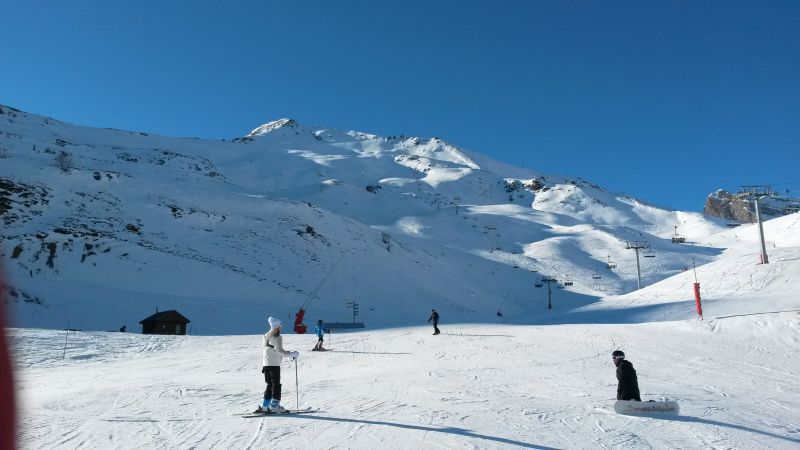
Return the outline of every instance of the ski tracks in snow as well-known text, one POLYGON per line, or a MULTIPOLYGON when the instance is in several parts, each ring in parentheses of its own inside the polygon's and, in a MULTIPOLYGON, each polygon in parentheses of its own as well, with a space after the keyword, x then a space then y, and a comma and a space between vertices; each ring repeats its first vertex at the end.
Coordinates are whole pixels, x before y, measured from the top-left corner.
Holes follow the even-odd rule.
MULTIPOLYGON (((229 415, 254 409, 264 388, 260 365, 260 340, 258 336, 192 337, 166 345, 146 343, 124 345, 138 350, 123 358, 80 359, 23 369, 19 378, 24 406, 22 448, 281 448, 285 449, 406 448, 730 448, 745 449, 794 448, 797 444, 800 397, 795 381, 797 354, 791 347, 794 337, 771 341, 740 336, 742 328, 731 328, 730 323, 753 324, 753 318, 726 319, 716 331, 696 322, 672 324, 509 326, 485 325, 442 327, 443 335, 431 336, 428 328, 388 330, 336 335, 336 352, 304 353, 298 363, 301 406, 310 405, 321 410, 312 414, 245 419, 229 415), (643 399, 671 398, 680 401, 684 416, 660 418, 620 416, 611 411, 616 383, 610 351, 622 348, 637 368, 643 399)), ((294 410, 296 395, 293 362, 283 365, 283 405, 294 410)), ((298 348, 308 341, 308 336, 286 335, 286 348, 298 348)))

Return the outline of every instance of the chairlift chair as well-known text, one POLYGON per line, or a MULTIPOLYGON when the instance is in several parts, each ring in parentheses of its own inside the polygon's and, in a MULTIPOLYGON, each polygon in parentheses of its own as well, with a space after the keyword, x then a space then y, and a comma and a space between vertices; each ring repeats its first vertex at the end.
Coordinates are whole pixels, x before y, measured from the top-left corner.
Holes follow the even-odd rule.
POLYGON ((656 256, 654 250, 653 252, 652 248, 648 248, 644 253, 643 256, 647 258, 653 258, 656 256))
POLYGON ((672 244, 673 243, 684 243, 687 239, 683 236, 678 234, 677 231, 677 226, 674 226, 675 231, 671 239, 672 244))

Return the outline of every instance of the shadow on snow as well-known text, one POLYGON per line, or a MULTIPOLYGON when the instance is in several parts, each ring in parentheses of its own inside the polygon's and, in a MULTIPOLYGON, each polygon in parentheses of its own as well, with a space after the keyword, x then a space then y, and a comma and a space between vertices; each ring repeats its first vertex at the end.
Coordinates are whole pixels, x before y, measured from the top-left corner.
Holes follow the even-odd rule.
POLYGON ((469 430, 453 427, 438 427, 382 421, 377 421, 361 419, 329 417, 319 416, 306 414, 301 416, 288 414, 280 417, 300 417, 325 421, 355 423, 371 425, 380 425, 421 431, 430 432, 435 432, 459 435, 472 438, 483 439, 509 445, 514 445, 526 448, 551 450, 554 447, 547 447, 495 436, 485 435, 479 434, 469 430))

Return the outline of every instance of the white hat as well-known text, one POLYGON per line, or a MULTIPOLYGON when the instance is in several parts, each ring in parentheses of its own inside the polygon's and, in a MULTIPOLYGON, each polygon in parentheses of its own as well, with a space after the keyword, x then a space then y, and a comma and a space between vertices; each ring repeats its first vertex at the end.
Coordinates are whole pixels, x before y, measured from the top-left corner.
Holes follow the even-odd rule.
POLYGON ((280 327, 282 326, 282 322, 280 319, 273 317, 268 317, 268 322, 271 328, 275 328, 280 327))

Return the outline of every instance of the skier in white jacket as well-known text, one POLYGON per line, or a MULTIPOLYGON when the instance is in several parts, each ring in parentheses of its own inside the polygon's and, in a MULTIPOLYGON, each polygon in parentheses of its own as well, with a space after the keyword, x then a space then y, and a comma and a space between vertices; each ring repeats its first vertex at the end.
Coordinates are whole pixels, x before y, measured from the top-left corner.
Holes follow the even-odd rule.
POLYGON ((268 320, 270 326, 270 330, 263 337, 262 373, 264 373, 266 385, 266 389, 264 393, 262 405, 258 408, 257 412, 276 413, 286 413, 290 411, 280 406, 281 395, 280 367, 283 357, 287 356, 295 359, 299 358, 299 353, 295 351, 288 351, 283 348, 283 342, 281 334, 282 322, 278 319, 270 316, 268 320))

